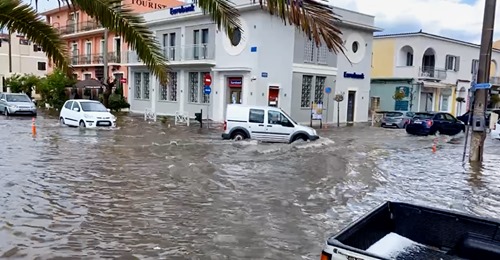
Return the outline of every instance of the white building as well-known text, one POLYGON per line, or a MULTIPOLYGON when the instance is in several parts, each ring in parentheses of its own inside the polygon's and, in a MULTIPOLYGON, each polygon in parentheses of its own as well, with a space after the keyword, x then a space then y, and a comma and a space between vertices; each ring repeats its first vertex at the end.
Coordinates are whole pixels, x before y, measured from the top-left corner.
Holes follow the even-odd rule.
POLYGON ((11 40, 12 44, 11 48, 12 66, 10 70, 9 66, 9 34, 0 32, 0 92, 5 91, 2 78, 7 78, 16 73, 19 74, 33 74, 39 76, 44 76, 47 72, 47 58, 45 54, 39 46, 37 46, 30 42, 21 35, 15 33, 11 34, 11 40))
POLYGON ((318 48, 293 26, 285 26, 281 20, 261 10, 259 5, 240 0, 235 2, 240 12, 241 30, 234 32, 231 41, 223 31, 218 31, 209 16, 203 14, 201 9, 194 5, 189 5, 146 13, 144 17, 164 48, 164 52, 173 71, 169 86, 160 86, 157 80, 137 58, 133 51, 129 53, 129 100, 132 112, 142 113, 147 109, 155 112, 159 115, 173 115, 177 112, 188 112, 190 117, 194 117, 194 113, 203 109, 205 118, 207 109, 209 118, 215 121, 223 121, 227 104, 232 102, 250 105, 275 105, 283 109, 299 122, 308 123, 311 117, 311 102, 322 102, 325 108, 328 103, 329 109, 323 111, 323 118, 332 123, 337 117, 337 110, 333 100, 335 94, 344 92, 345 98, 340 107, 340 121, 363 122, 368 120, 368 109, 373 31, 379 30, 373 26, 374 17, 335 7, 335 12, 343 17, 341 25, 347 53, 350 63, 343 54, 336 55, 323 46, 318 48), (205 74, 210 74, 212 79, 211 94, 205 96, 203 83, 205 74), (327 87, 332 88, 331 95, 324 94, 327 87))
MULTIPOLYGON (((377 96, 382 96, 380 102, 393 102, 392 97, 395 88, 402 87, 412 88, 414 92, 413 111, 445 111, 455 114, 463 114, 466 110, 465 103, 457 103, 456 98, 461 97, 467 100, 467 94, 473 78, 478 71, 480 46, 476 44, 427 33, 421 32, 382 35, 374 36, 372 82, 372 92, 377 92, 377 96), (385 92, 383 90, 384 86, 391 88, 385 92)), ((500 61, 500 50, 493 49, 490 82, 494 85, 500 85, 500 73, 498 65, 500 61)), ((382 110, 392 107, 386 105, 382 110)))

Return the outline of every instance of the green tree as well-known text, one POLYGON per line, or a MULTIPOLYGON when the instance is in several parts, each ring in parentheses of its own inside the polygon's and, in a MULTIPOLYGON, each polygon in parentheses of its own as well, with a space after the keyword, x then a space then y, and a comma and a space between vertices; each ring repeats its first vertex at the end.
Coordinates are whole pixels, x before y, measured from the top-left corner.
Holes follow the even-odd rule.
MULTIPOLYGON (((162 54, 160 46, 155 36, 146 26, 144 19, 133 11, 129 6, 123 5, 121 0, 51 0, 62 2, 72 7, 76 6, 91 17, 97 20, 106 28, 118 34, 137 52, 138 56, 158 78, 161 84, 168 83, 168 71, 167 60, 162 54)), ((333 52, 343 51, 343 42, 340 31, 337 25, 340 20, 326 0, 315 1, 311 0, 269 0, 260 2, 262 8, 271 15, 278 16, 286 24, 291 24, 298 28, 315 41, 317 45, 324 44, 333 52)), ((42 47, 49 58, 54 61, 55 65, 69 74, 71 69, 67 53, 67 44, 61 37, 58 31, 39 17, 36 10, 29 5, 17 0, 0 0, 0 28, 5 27, 11 31, 16 31, 25 35, 31 41, 42 47)), ((208 13, 219 29, 224 28, 226 34, 236 28, 240 28, 239 12, 229 0, 198 0, 197 5, 208 13)), ((35 0, 36 5, 39 0, 35 0)))
POLYGON ((32 91, 37 87, 41 79, 37 76, 32 74, 26 74, 22 75, 18 74, 15 74, 5 80, 6 85, 10 88, 13 93, 18 93, 22 92, 25 93, 31 98, 32 91))
POLYGON ((38 90, 41 96, 41 102, 38 102, 42 105, 47 104, 54 108, 59 109, 63 106, 64 102, 69 98, 66 92, 67 88, 71 88, 76 82, 73 78, 69 77, 64 71, 57 69, 50 74, 41 80, 39 85, 38 90))

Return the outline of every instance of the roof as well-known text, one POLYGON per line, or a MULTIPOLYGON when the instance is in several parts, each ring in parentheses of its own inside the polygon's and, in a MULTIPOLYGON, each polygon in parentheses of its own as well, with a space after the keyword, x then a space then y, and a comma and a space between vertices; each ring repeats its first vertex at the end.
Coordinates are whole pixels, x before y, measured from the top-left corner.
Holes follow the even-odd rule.
MULTIPOLYGON (((447 37, 429 33, 424 32, 421 30, 417 32, 415 32, 395 33, 391 34, 379 34, 374 36, 374 39, 395 38, 420 36, 437 39, 438 40, 446 41, 469 46, 479 48, 480 46, 481 45, 465 41, 455 39, 447 37)), ((500 51, 499 49, 495 49, 493 50, 500 51)))

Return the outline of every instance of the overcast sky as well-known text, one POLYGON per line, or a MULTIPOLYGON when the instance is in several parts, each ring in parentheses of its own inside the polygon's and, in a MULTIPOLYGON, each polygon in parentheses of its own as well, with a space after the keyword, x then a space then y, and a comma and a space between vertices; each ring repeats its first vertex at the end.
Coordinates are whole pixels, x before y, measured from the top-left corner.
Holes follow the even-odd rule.
MULTIPOLYGON (((331 0, 331 3, 336 6, 357 11, 375 16, 376 26, 380 27, 384 29, 383 33, 389 33, 412 32, 421 30, 431 33, 471 42, 479 43, 480 39, 484 4, 484 0, 331 0)), ((58 0, 39 0, 39 11, 43 12, 58 6, 58 0)), ((496 32, 500 32, 500 19, 496 19, 496 32)), ((497 14, 500 14, 500 3, 497 6, 497 14)), ((31 0, 23 0, 29 3, 31 0)), ((162 0, 156 0, 158 3, 162 0)))

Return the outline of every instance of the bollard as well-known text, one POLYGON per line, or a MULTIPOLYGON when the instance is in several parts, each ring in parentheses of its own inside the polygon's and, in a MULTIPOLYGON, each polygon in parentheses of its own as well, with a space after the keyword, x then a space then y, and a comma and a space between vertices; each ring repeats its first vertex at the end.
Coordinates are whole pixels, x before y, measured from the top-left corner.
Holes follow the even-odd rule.
POLYGON ((36 128, 35 119, 33 116, 32 121, 32 135, 35 136, 36 134, 36 128))

